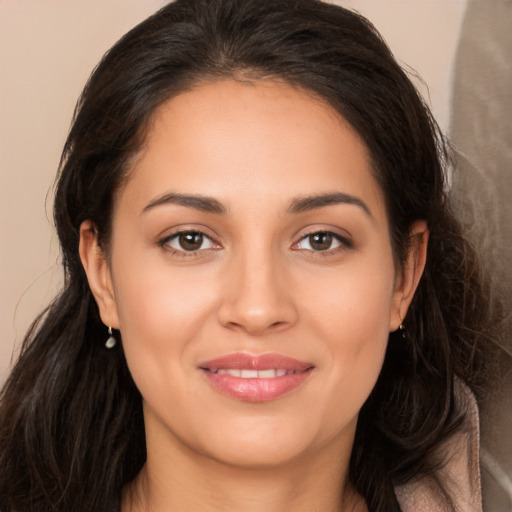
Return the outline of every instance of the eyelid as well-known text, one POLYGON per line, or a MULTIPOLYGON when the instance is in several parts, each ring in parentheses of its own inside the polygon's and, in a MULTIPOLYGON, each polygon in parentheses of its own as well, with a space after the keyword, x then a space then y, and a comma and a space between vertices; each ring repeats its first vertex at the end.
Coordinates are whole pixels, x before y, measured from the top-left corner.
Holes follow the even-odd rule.
POLYGON ((210 230, 203 226, 191 225, 183 225, 174 228, 169 232, 168 230, 165 235, 160 235, 157 240, 156 245, 174 255, 174 254, 186 257, 196 256, 205 252, 222 248, 222 246, 216 235, 212 234, 210 230), (175 239, 181 235, 187 234, 188 233, 197 233, 210 240, 214 247, 212 247, 190 251, 175 248, 167 244, 172 240, 175 239))
MULTIPOLYGON (((338 250, 348 249, 353 247, 353 242, 350 235, 347 231, 343 230, 346 234, 346 235, 341 234, 339 228, 337 229, 330 227, 319 227, 317 228, 312 228, 305 232, 301 233, 298 237, 297 241, 292 244, 292 248, 296 247, 300 242, 309 237, 316 234, 329 234, 340 243, 340 246, 331 249, 327 249, 322 251, 315 251, 312 249, 302 249, 304 250, 308 250, 312 252, 319 253, 332 253, 338 250)), ((301 250, 299 247, 295 250, 301 250)))

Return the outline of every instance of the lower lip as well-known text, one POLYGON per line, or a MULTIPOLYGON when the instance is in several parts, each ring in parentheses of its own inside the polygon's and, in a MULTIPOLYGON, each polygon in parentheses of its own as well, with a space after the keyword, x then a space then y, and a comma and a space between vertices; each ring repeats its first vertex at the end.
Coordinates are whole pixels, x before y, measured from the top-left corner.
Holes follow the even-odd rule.
POLYGON ((273 378, 245 378, 235 377, 231 375, 215 373, 207 370, 202 370, 209 381, 216 390, 232 398, 244 401, 257 402, 263 402, 277 399, 300 387, 311 374, 311 368, 302 372, 273 378))

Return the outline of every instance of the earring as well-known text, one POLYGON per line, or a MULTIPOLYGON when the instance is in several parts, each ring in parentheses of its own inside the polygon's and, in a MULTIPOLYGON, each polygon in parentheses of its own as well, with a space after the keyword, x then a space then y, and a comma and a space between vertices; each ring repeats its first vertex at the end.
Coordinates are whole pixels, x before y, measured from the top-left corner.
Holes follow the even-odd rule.
POLYGON ((399 327, 399 330, 403 339, 406 339, 407 337, 405 325, 402 322, 399 327))
POLYGON ((111 327, 108 327, 108 331, 109 337, 105 343, 105 347, 108 349, 110 349, 114 347, 116 345, 117 341, 115 337, 113 336, 111 327))

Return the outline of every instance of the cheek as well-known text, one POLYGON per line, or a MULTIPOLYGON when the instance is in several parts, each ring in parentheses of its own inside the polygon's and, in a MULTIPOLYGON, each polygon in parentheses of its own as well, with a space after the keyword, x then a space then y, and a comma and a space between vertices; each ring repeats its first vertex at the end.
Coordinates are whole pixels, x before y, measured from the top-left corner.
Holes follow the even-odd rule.
POLYGON ((333 393, 329 401, 337 401, 341 395, 348 411, 357 413, 372 390, 382 367, 389 336, 389 320, 393 304, 394 278, 393 262, 365 266, 365 271, 358 272, 356 268, 351 268, 351 272, 342 273, 326 285, 321 294, 316 294, 309 299, 309 316, 310 328, 317 333, 318 338, 325 340, 326 357, 333 393))
POLYGON ((337 340, 336 347, 351 347, 356 351, 367 344, 380 343, 389 336, 389 321, 393 305, 394 289, 394 267, 391 259, 365 258, 326 276, 312 276, 300 293, 307 301, 306 309, 312 322, 318 318, 317 328, 323 330, 325 339, 337 340))
POLYGON ((369 271, 364 278, 351 283, 344 301, 343 318, 340 317, 340 331, 344 330, 341 335, 339 350, 347 353, 351 360, 347 363, 347 367, 358 377, 362 379, 367 378, 374 382, 380 370, 389 335, 389 320, 391 312, 393 291, 392 273, 373 273, 369 271))
POLYGON ((145 333, 149 336, 153 332, 157 334, 161 333, 168 337, 179 332, 185 332, 198 323, 192 321, 199 319, 209 308, 215 296, 211 280, 202 279, 201 275, 193 275, 189 269, 183 270, 174 268, 167 264, 165 259, 156 248, 149 255, 142 250, 140 256, 135 252, 126 258, 112 259, 115 272, 113 276, 115 296, 123 335, 135 330, 141 335, 145 333))
POLYGON ((175 373, 182 371, 181 365, 192 340, 198 336, 198 332, 209 323, 216 296, 214 284, 199 278, 193 279, 186 272, 170 269, 160 257, 148 258, 147 254, 139 258, 135 251, 129 257, 113 260, 114 276, 114 288, 124 348, 129 367, 141 392, 144 387, 144 381, 151 380, 165 382, 170 372, 175 373))

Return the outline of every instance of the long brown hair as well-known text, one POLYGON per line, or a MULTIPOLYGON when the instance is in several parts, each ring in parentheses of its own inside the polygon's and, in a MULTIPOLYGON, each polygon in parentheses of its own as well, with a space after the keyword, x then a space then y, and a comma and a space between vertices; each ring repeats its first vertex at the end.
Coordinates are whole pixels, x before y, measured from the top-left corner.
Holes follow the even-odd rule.
POLYGON ((427 266, 406 320, 407 342, 391 333, 387 354, 379 380, 361 411, 348 475, 372 512, 400 510, 392 488, 420 475, 433 475, 437 467, 430 457, 431 451, 460 426, 461 414, 455 405, 453 389, 456 374, 476 390, 484 374, 483 357, 494 314, 476 259, 449 207, 444 178, 450 153, 427 107, 373 26, 357 13, 315 0, 179 0, 168 5, 129 32, 106 54, 87 84, 77 105, 74 121, 64 149, 55 197, 54 217, 62 249, 65 277, 64 289, 28 331, 20 357, 0 395, 0 508, 3 512, 108 511, 118 509, 121 490, 140 470, 146 459, 141 397, 130 376, 120 342, 113 351, 104 350, 105 331, 78 255, 79 225, 88 218, 94 223, 101 246, 108 248, 115 194, 127 176, 129 163, 139 149, 152 114, 163 102, 200 81, 230 77, 236 80, 254 80, 264 77, 279 78, 329 102, 360 134, 370 151, 375 175, 386 197, 395 260, 400 267, 409 249, 408 228, 417 219, 427 220, 430 230, 427 266))

